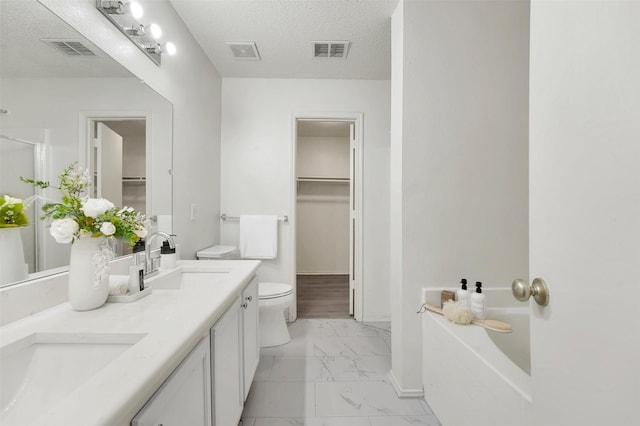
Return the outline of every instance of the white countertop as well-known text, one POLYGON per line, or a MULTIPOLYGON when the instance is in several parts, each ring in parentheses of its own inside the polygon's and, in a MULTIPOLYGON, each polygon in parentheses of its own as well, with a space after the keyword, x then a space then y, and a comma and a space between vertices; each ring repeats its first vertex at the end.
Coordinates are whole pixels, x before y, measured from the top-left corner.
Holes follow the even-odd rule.
POLYGON ((75 390, 62 402, 40 416, 34 424, 52 426, 127 425, 146 402, 202 338, 208 335, 210 328, 240 294, 255 274, 260 262, 247 260, 228 261, 178 261, 178 267, 184 272, 215 272, 230 271, 212 284, 194 283, 177 290, 167 290, 153 289, 151 294, 132 303, 108 303, 98 309, 82 312, 74 311, 67 302, 37 314, 14 322, 0 328, 0 341, 3 346, 35 333, 89 333, 144 334, 142 338, 75 390))

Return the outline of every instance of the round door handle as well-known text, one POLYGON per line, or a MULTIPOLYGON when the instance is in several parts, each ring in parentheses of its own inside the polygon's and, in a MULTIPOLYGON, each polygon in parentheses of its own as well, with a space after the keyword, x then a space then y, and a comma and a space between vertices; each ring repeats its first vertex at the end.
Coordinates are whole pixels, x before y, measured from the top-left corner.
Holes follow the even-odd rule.
POLYGON ((512 291, 515 298, 520 301, 527 301, 532 295, 537 304, 545 307, 549 301, 549 289, 545 281, 541 278, 535 278, 530 286, 524 279, 517 279, 512 282, 512 291))

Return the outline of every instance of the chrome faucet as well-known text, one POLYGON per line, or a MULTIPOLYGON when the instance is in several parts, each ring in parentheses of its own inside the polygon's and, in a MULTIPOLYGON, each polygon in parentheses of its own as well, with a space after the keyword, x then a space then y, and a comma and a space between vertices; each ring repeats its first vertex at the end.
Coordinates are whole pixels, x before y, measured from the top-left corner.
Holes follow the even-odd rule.
POLYGON ((175 249, 175 244, 174 240, 172 236, 166 233, 157 231, 151 234, 145 240, 145 276, 149 276, 157 273, 160 262, 160 254, 158 250, 157 255, 152 258, 151 253, 151 244, 154 239, 159 236, 162 237, 169 242, 170 248, 175 249))

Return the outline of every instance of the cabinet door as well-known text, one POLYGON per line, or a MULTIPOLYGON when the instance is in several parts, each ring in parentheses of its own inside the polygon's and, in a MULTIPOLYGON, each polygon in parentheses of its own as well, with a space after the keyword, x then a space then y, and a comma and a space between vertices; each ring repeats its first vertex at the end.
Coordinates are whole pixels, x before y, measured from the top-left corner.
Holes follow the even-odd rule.
POLYGON ((210 361, 210 340, 208 336, 201 340, 195 348, 182 362, 141 410, 131 422, 132 426, 182 426, 186 425, 201 426, 211 426, 211 405, 210 392, 211 388, 210 361))
POLYGON ((244 388, 244 399, 246 400, 258 365, 260 348, 259 344, 258 307, 258 278, 254 277, 250 283, 244 290, 242 294, 243 319, 243 355, 244 363, 243 368, 244 388))
POLYGON ((211 329, 211 346, 213 379, 213 410, 214 426, 226 426, 237 425, 241 416, 243 406, 242 379, 241 326, 240 299, 239 297, 211 329))

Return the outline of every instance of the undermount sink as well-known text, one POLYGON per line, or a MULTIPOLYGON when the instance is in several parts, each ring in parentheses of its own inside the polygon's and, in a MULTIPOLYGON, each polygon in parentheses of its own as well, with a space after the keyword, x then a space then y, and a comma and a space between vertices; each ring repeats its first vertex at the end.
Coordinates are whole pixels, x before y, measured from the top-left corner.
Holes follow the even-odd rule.
POLYGON ((4 426, 29 424, 39 416, 54 406, 116 358, 140 340, 145 334, 35 333, 15 342, 0 348, 0 423, 4 426))
POLYGON ((194 284, 213 284, 225 278, 230 271, 230 268, 213 268, 209 267, 205 270, 193 272, 185 272, 180 268, 163 271, 145 280, 145 284, 150 286, 155 290, 176 290, 184 288, 194 284))

